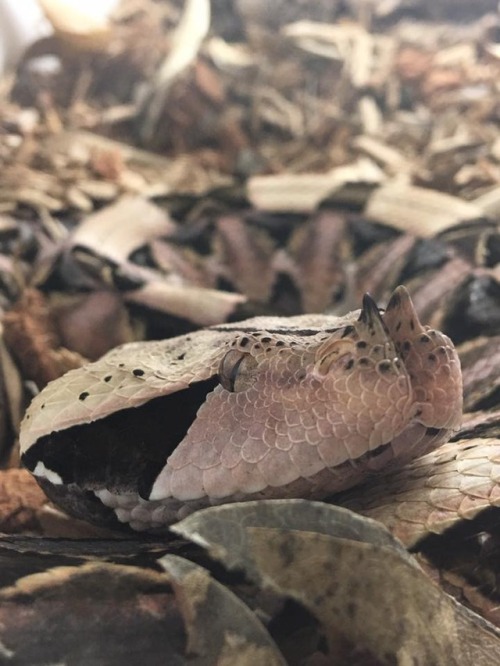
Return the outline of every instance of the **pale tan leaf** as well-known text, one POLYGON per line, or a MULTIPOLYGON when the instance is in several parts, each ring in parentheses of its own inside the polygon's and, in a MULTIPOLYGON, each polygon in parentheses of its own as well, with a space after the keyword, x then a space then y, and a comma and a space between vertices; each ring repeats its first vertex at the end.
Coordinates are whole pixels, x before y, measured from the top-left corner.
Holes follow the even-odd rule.
POLYGON ((442 231, 462 221, 479 218, 484 214, 480 207, 445 193, 419 187, 393 182, 376 189, 370 198, 365 210, 367 216, 419 237, 429 237, 442 231))
POLYGON ((109 22, 103 14, 87 7, 83 3, 72 0, 38 0, 42 9, 57 35, 78 48, 90 51, 99 50, 105 46, 111 32, 109 22))
POLYGON ((172 231, 176 227, 165 211, 142 197, 127 196, 114 203, 87 217, 77 228, 71 239, 71 246, 76 247, 83 247, 95 254, 111 260, 119 265, 129 258, 130 254, 149 241, 172 231))
POLYGON ((175 285, 153 280, 142 287, 126 293, 124 297, 127 302, 132 302, 165 312, 188 320, 200 326, 209 326, 226 321, 230 314, 234 312, 237 306, 246 301, 246 297, 239 294, 225 292, 217 290, 185 285, 175 285))
POLYGON ((381 182, 383 175, 379 168, 371 161, 365 159, 361 159, 352 164, 334 169, 325 174, 283 174, 264 176, 256 176, 249 179, 247 183, 247 195, 252 204, 258 208, 273 211, 281 211, 285 209, 291 212, 312 212, 321 201, 346 184, 354 182, 377 184, 381 182))

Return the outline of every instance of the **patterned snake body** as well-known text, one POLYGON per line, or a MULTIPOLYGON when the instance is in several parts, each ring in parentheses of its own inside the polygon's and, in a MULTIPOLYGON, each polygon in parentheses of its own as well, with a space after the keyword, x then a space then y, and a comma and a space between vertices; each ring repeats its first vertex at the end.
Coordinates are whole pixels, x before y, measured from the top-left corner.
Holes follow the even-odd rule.
POLYGON ((448 336, 421 326, 406 289, 398 287, 382 315, 370 296, 365 296, 362 310, 344 316, 308 315, 286 318, 260 317, 235 324, 217 326, 166 341, 123 345, 98 360, 51 383, 32 403, 22 424, 21 441, 23 460, 49 495, 72 514, 109 525, 117 520, 139 530, 163 527, 187 512, 208 504, 246 499, 292 497, 323 498, 354 485, 372 473, 407 462, 445 442, 459 428, 462 410, 462 385, 458 357, 448 336))

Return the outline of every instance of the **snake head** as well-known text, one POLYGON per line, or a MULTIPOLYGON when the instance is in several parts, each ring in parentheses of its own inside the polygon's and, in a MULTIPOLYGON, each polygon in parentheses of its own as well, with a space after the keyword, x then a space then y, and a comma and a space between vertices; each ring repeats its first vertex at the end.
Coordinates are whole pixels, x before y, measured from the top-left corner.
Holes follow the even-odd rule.
POLYGON ((222 384, 207 397, 185 439, 172 454, 154 483, 149 497, 159 502, 172 495, 188 502, 208 494, 214 502, 231 498, 300 496, 321 497, 352 485, 374 471, 405 462, 444 442, 457 427, 461 410, 460 366, 453 345, 445 335, 422 328, 406 290, 399 288, 392 297, 387 312, 383 313, 369 295, 365 295, 361 311, 339 319, 325 317, 323 327, 304 329, 296 324, 304 318, 289 318, 287 331, 269 327, 244 338, 244 350, 237 337, 221 362, 222 384), (449 404, 433 411, 433 399, 441 400, 443 390, 449 396, 449 404))
POLYGON ((446 335, 421 327, 406 290, 397 288, 383 313, 369 296, 364 297, 362 310, 344 316, 308 315, 287 318, 263 317, 213 327, 166 341, 134 343, 113 350, 98 361, 71 372, 44 389, 27 410, 20 437, 23 460, 53 500, 73 514, 103 523, 102 512, 136 529, 157 528, 175 521, 181 514, 211 503, 260 498, 304 497, 321 499, 363 480, 368 474, 415 457, 446 440, 457 426, 461 409, 460 369, 455 350, 446 335))

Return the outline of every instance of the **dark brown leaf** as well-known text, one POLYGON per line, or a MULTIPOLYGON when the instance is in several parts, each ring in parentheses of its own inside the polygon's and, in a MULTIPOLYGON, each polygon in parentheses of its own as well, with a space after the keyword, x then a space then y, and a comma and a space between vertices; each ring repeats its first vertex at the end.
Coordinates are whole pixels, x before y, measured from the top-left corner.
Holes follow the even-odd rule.
POLYGON ((0 591, 0 634, 2 657, 11 663, 41 666, 49 663, 122 665, 143 666, 146 654, 148 665, 185 664, 184 652, 185 640, 183 625, 167 577, 163 574, 134 567, 101 563, 90 563, 79 567, 70 566, 58 567, 24 577, 15 584, 0 591))

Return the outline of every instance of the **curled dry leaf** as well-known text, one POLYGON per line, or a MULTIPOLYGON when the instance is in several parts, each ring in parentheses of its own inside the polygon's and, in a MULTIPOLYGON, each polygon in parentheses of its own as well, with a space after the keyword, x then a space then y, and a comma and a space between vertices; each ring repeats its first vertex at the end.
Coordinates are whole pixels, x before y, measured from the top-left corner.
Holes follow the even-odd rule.
MULTIPOLYGON (((246 531, 239 528, 240 520, 244 519, 246 527, 277 527, 300 531, 309 531, 314 525, 314 531, 329 536, 371 543, 376 546, 392 548, 410 561, 408 554, 398 541, 375 521, 367 519, 341 507, 333 507, 323 503, 298 499, 294 500, 253 501, 222 506, 197 512, 172 527, 173 531, 206 548, 218 559, 224 557, 225 565, 232 569, 236 568, 242 559, 247 548, 246 531), (226 550, 226 538, 231 530, 235 530, 232 534, 235 538, 230 549, 226 550), (210 532, 210 538, 205 539, 207 528, 210 532)), ((257 572, 250 571, 256 576, 257 572)))
POLYGON ((290 253, 295 264, 294 269, 296 280, 302 296, 302 310, 307 313, 322 312, 338 300, 344 291, 346 276, 345 260, 348 256, 350 250, 345 231, 345 219, 332 213, 325 212, 312 219, 309 224, 301 225, 293 235, 290 245, 290 253))
POLYGON ((371 247, 354 265, 357 302, 367 290, 378 302, 387 299, 387 284, 396 284, 407 261, 409 255, 417 240, 409 234, 403 234, 395 239, 371 247))
MULTIPOLYGON (((429 322, 430 325, 445 328, 445 319, 447 311, 453 302, 453 296, 461 291, 472 271, 471 263, 460 257, 452 257, 439 268, 425 271, 408 281, 409 287, 414 295, 415 308, 424 321, 429 322)), ((469 322, 464 321, 464 326, 458 330, 454 327, 451 333, 455 342, 458 342, 458 336, 463 334, 468 327, 469 322)), ((478 298, 478 307, 484 306, 484 301, 480 304, 478 298)))
MULTIPOLYGON (((230 568, 243 569, 254 582, 289 596, 303 604, 320 622, 326 637, 331 657, 341 663, 349 663, 349 655, 360 649, 382 664, 447 664, 455 666, 494 666, 500 658, 500 632, 488 623, 447 597, 391 539, 384 529, 368 521, 367 532, 385 534, 386 545, 361 538, 356 540, 334 535, 337 507, 324 507, 332 516, 331 535, 326 535, 323 525, 316 533, 315 522, 309 519, 306 531, 289 527, 287 519, 291 512, 299 516, 303 507, 307 513, 307 503, 262 501, 253 503, 206 509, 178 523, 174 530, 208 549, 211 554, 230 568), (264 513, 263 526, 259 526, 260 510, 264 513), (274 527, 269 519, 274 513, 274 527)), ((363 518, 352 515, 357 525, 362 525, 363 518)), ((343 520, 346 514, 340 510, 343 520)))
MULTIPOLYGON (((137 284, 137 288, 126 288, 123 297, 126 302, 136 304, 186 320, 198 326, 212 325, 226 320, 246 298, 242 295, 196 286, 197 278, 195 269, 187 270, 181 255, 173 262, 174 250, 170 247, 170 270, 166 276, 162 271, 146 268, 131 261, 132 254, 156 243, 157 251, 159 239, 175 233, 176 225, 162 209, 141 197, 125 197, 118 202, 91 215, 78 227, 71 240, 71 244, 75 258, 94 273, 100 273, 104 281, 124 281, 128 285, 137 284)), ((114 345, 125 341, 132 335, 124 313, 119 314, 124 334, 118 342, 115 338, 114 345)), ((72 335, 72 348, 80 349, 78 345, 72 335)), ((112 340, 104 343, 108 350, 113 344, 112 340)), ((114 297, 108 292, 107 299, 114 297)))
POLYGON ((227 276, 242 294, 246 294, 251 301, 265 302, 270 299, 275 276, 271 261, 274 248, 268 236, 250 228, 242 219, 235 216, 225 216, 216 221, 218 247, 216 249, 221 265, 228 268, 227 276))
POLYGON ((0 460, 4 463, 10 453, 9 465, 17 463, 17 451, 13 454, 14 439, 18 432, 20 423, 24 412, 26 400, 21 376, 5 343, 3 326, 0 326, 0 460))
MULTIPOLYGON (((90 360, 95 360, 114 347, 124 343, 134 341, 136 337, 130 318, 121 295, 117 292, 109 290, 98 290, 94 291, 72 294, 57 293, 53 294, 50 300, 51 314, 63 345, 72 352, 90 360)), ((59 351, 58 359, 66 352, 62 347, 59 351)))
POLYGON ((381 173, 376 166, 360 159, 358 162, 351 165, 336 168, 327 173, 319 174, 294 174, 288 173, 273 175, 254 176, 247 181, 246 190, 247 197, 256 208, 273 211, 282 211, 284 200, 288 211, 293 212, 310 212, 316 209, 319 203, 350 182, 359 182, 375 185, 381 181, 381 173))
POLYGON ((163 235, 167 235, 175 230, 175 225, 169 218, 167 213, 157 206, 142 197, 127 196, 114 203, 87 217, 77 228, 71 239, 71 247, 76 248, 82 247, 87 250, 114 262, 120 264, 128 260, 132 253, 151 241, 163 235))
POLYGON ((262 624, 257 619, 253 612, 228 589, 212 578, 207 570, 183 558, 173 555, 166 555, 158 561, 169 576, 179 608, 184 620, 187 637, 186 651, 190 664, 204 666, 230 666, 236 663, 240 666, 253 666, 257 664, 265 664, 269 666, 285 666, 285 661, 262 624))

